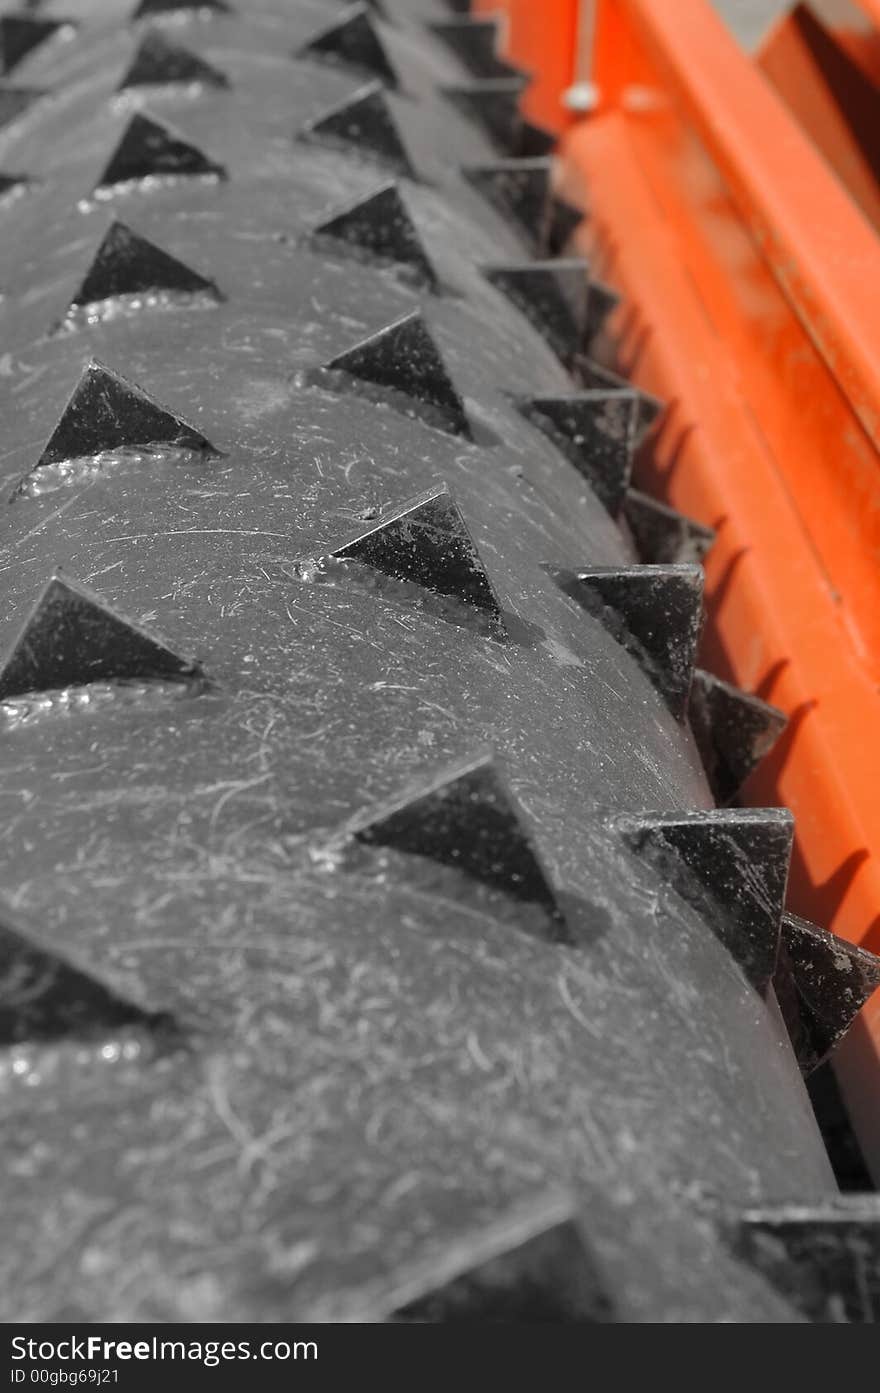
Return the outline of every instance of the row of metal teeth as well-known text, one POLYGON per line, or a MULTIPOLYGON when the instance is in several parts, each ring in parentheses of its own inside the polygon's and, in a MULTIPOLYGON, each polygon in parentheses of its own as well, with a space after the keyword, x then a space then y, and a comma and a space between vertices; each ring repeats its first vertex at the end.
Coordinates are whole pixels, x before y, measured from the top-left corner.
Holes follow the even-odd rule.
MULTIPOLYGON (((518 114, 524 78, 497 55, 495 22, 462 18, 430 26, 480 81, 446 90, 451 101, 484 126, 504 157, 463 170, 465 178, 521 230, 539 260, 485 267, 484 273, 535 325, 583 385, 578 393, 518 402, 525 417, 554 440, 615 518, 622 514, 646 565, 554 571, 556 583, 633 653, 678 719, 689 718, 717 799, 728 804, 785 725, 781 712, 694 667, 702 618, 702 557, 712 533, 629 487, 634 450, 657 415, 658 405, 582 356, 617 300, 578 257, 560 258, 581 215, 554 195, 550 137, 518 114)), ((805 1070, 824 1060, 880 979, 879 960, 782 911, 793 835, 790 816, 782 810, 727 809, 710 812, 615 817, 612 827, 679 892, 707 907, 714 927, 759 992, 775 984, 805 1070), (744 859, 754 872, 747 883, 739 873, 744 859), (838 986, 842 958, 847 964, 845 988, 838 986)), ((569 943, 563 912, 518 807, 490 751, 347 823, 338 839, 431 856, 515 899, 542 908, 545 936, 569 943)), ((0 698, 7 707, 50 693, 106 682, 211 683, 201 664, 114 611, 101 597, 67 576, 51 578, 0 671, 0 698)), ((480 610, 494 641, 508 641, 503 608, 451 490, 443 481, 423 496, 403 501, 366 532, 340 543, 331 559, 359 564, 457 602, 452 621, 480 610)), ((201 432, 115 371, 93 361, 86 368, 21 493, 47 469, 134 447, 222 453, 201 432)), ((484 1262, 399 1306, 402 1317, 433 1318, 479 1304, 479 1292, 497 1289, 499 1263, 532 1287, 537 1279, 558 1315, 575 1316, 584 1290, 595 1312, 598 1286, 572 1211, 529 1220, 519 1241, 487 1235, 484 1262)), ((419 178, 384 92, 402 86, 370 14, 378 4, 353 6, 300 49, 297 56, 339 62, 378 79, 308 125, 303 137, 365 152, 402 179, 419 178)), ((424 317, 416 311, 320 366, 312 380, 335 391, 368 387, 418 404, 428 424, 470 436, 468 414, 424 317)), ((814 1270, 817 1250, 853 1265, 879 1253, 876 1213, 863 1205, 856 1210, 754 1212, 736 1224, 736 1244, 796 1298, 805 1284, 791 1279, 792 1266, 814 1270)), ((43 1038, 55 1038, 85 1013, 94 1025, 167 1027, 25 931, 4 928, 2 960, 51 985, 28 1028, 43 1038)), ((223 301, 222 287, 117 220, 106 233, 65 317, 114 299, 164 293, 223 301)), ((403 267, 431 294, 444 291, 403 189, 392 181, 315 227, 313 235, 403 267)), ((138 111, 132 117, 92 194, 104 198, 121 184, 159 177, 227 177, 224 168, 170 127, 138 111)), ((227 75, 155 29, 144 35, 118 90, 181 83, 228 87, 227 75)), ((7 72, 63 23, 26 15, 0 17, 0 55, 7 72)), ((221 0, 190 7, 170 0, 140 0, 135 19, 191 9, 228 13, 221 0)), ((8 92, 5 113, 16 115, 35 94, 8 92)), ((7 174, 2 188, 27 185, 27 176, 7 174)))

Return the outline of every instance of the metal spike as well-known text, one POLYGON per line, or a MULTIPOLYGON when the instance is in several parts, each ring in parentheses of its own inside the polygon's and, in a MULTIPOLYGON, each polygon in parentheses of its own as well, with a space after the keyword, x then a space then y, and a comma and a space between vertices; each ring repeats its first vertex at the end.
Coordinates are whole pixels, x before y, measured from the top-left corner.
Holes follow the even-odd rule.
POLYGON ((6 918, 0 925, 0 1046, 6 1048, 24 1044, 47 1044, 65 1040, 81 1040, 128 1027, 145 1026, 155 1029, 170 1024, 170 1019, 148 1011, 127 1000, 88 969, 61 955, 54 944, 42 943, 33 932, 14 925, 6 918))
POLYGON ((443 414, 450 428, 461 434, 469 434, 469 424, 462 400, 450 377, 439 350, 418 311, 413 311, 345 351, 326 364, 326 369, 343 371, 354 377, 401 393, 439 409, 443 414))
POLYGON ((631 848, 657 869, 665 881, 685 899, 694 904, 758 991, 764 993, 775 972, 782 915, 793 839, 793 819, 787 808, 700 811, 681 813, 646 813, 618 818, 618 826, 631 848))
POLYGON ((756 1269, 814 1323, 880 1323, 880 1198, 875 1194, 842 1196, 819 1204, 764 1207, 745 1211, 733 1229, 731 1240, 736 1255, 756 1269))
POLYGON ((167 86, 177 84, 200 84, 216 88, 225 88, 230 85, 227 76, 205 60, 180 45, 172 44, 159 31, 150 31, 142 37, 131 63, 119 85, 117 91, 146 86, 167 86))
POLYGON ((399 88, 399 79, 370 17, 370 10, 365 3, 354 4, 341 18, 323 29, 298 50, 294 56, 301 59, 316 57, 375 76, 388 87, 399 88))
POLYGON ((399 580, 410 581, 436 594, 452 597, 491 616, 498 636, 503 636, 505 631, 501 606, 479 553, 448 484, 442 483, 397 508, 368 531, 333 552, 334 557, 361 562, 399 580))
POLYGON ((135 112, 131 118, 95 187, 96 191, 111 188, 116 185, 157 175, 174 176, 195 176, 208 174, 225 179, 226 171, 175 131, 141 112, 135 112))
POLYGON ((777 997, 802 1071, 808 1075, 829 1056, 846 1034, 862 1007, 880 985, 880 957, 788 912, 782 919, 780 956, 775 979, 777 997))
POLYGON ((603 327, 607 319, 620 303, 621 297, 617 291, 598 280, 590 279, 586 321, 584 332, 584 341, 587 345, 591 344, 603 327))
POLYGON ((462 173, 465 179, 506 218, 514 219, 536 250, 542 250, 547 236, 551 203, 552 162, 548 159, 510 159, 464 167, 462 173))
POLYGON ((518 403, 522 413, 551 438, 584 477, 612 516, 616 517, 624 500, 631 472, 638 402, 635 394, 629 391, 598 391, 565 396, 534 398, 518 403))
POLYGON ((369 155, 407 178, 416 179, 417 175, 390 109, 381 83, 375 82, 359 89, 340 104, 307 123, 303 133, 305 138, 369 155))
POLYGON ((68 25, 70 21, 46 18, 28 14, 12 14, 0 16, 0 73, 6 75, 34 49, 45 41, 60 28, 68 25))
POLYGON ((638 392, 640 402, 639 443, 665 410, 665 404, 626 379, 594 362, 582 354, 577 354, 572 364, 574 374, 582 386, 587 389, 606 387, 629 388, 638 392))
POLYGON ((552 256, 562 255, 567 249, 573 236, 584 220, 586 214, 580 209, 557 196, 551 199, 550 217, 546 243, 548 253, 552 256))
POLYGON ((97 360, 92 360, 86 365, 56 427, 41 454, 35 468, 62 461, 87 458, 108 450, 126 446, 163 444, 216 455, 220 453, 198 430, 173 411, 163 406, 140 388, 97 360))
POLYGON ((700 563, 716 540, 714 530, 701 524, 653 498, 634 489, 630 489, 624 501, 624 514, 632 532, 640 558, 643 562, 659 564, 688 562, 700 563))
POLYGON ((787 717, 783 712, 757 697, 721 680, 707 672, 696 669, 691 688, 688 712, 689 721, 711 789, 718 803, 726 804, 733 800, 748 777, 774 745, 787 724, 787 717))
POLYGON ((482 269, 485 277, 511 300, 542 334, 561 357, 567 362, 582 346, 586 329, 589 288, 587 263, 579 258, 490 265, 482 269))
POLYGON ((59 574, 52 577, 40 596, 0 670, 0 699, 18 697, 33 692, 48 691, 100 681, 145 680, 178 680, 198 674, 196 660, 176 654, 164 641, 110 608, 100 595, 74 580, 59 574))
POLYGON ((573 1206, 555 1206, 523 1213, 474 1237, 410 1282, 402 1302, 396 1306, 391 1319, 401 1322, 458 1323, 594 1324, 614 1321, 613 1306, 583 1236, 573 1206))
POLYGON ((495 144, 503 153, 515 155, 519 149, 522 119, 519 107, 521 97, 529 81, 519 76, 484 80, 467 84, 445 85, 437 90, 463 114, 483 127, 495 144))
POLYGON ((421 856, 455 869, 518 902, 541 907, 546 913, 546 931, 541 934, 561 941, 567 938, 564 921, 548 877, 524 824, 521 812, 490 752, 478 758, 447 769, 425 786, 416 787, 404 796, 370 812, 350 826, 349 833, 362 843, 388 847, 400 852, 421 856))
POLYGON ((399 187, 392 181, 315 227, 315 234, 353 245, 385 260, 404 264, 416 271, 420 280, 436 290, 438 279, 399 187))
POLYGON ((87 273, 71 302, 73 306, 91 305, 112 297, 135 294, 155 290, 168 290, 186 293, 207 293, 218 300, 222 298, 214 282, 205 278, 118 220, 109 225, 87 273))
POLYGON ((557 149, 558 139, 555 133, 547 128, 526 119, 521 119, 518 142, 515 153, 520 158, 540 158, 549 156, 557 149))
POLYGON ((496 18, 478 18, 464 17, 459 19, 428 23, 428 29, 450 48, 465 68, 476 77, 485 78, 508 77, 519 70, 498 55, 498 22, 496 18))
POLYGON ((677 719, 684 717, 702 621, 703 572, 696 565, 635 566, 621 568, 597 567, 572 572, 547 568, 563 591, 603 624, 610 634, 637 660, 658 690, 677 719))

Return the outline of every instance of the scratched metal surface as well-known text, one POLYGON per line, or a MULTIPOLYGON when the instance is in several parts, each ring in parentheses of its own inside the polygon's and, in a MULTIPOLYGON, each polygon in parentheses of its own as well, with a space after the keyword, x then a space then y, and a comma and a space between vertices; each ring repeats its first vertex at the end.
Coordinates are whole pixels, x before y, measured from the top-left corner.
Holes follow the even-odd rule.
POLYGON ((22 722, 0 734, 0 890, 13 913, 139 1005, 172 1015, 179 1031, 7 1052, 0 1073, 4 1161, 0 1315, 8 1319, 260 1319, 378 1317, 491 1228, 571 1190, 622 1313, 652 1319, 771 1318, 787 1310, 716 1238, 712 1205, 822 1196, 834 1186, 785 1032, 699 916, 622 847, 602 812, 711 807, 693 743, 633 661, 540 568, 626 563, 633 553, 574 469, 517 412, 510 397, 572 389, 560 362, 476 268, 483 259, 524 254, 516 235, 455 174, 456 164, 490 154, 482 137, 431 90, 459 73, 451 56, 426 41, 418 17, 444 10, 388 2, 398 23, 381 31, 411 93, 399 108, 424 183, 407 188, 447 293, 421 296, 398 276, 310 246, 309 226, 383 180, 366 160, 295 141, 305 122, 358 85, 348 74, 288 58, 332 7, 304 2, 174 28, 232 80, 228 91, 151 95, 145 105, 227 166, 228 181, 136 190, 101 207, 83 206, 125 119, 112 98, 135 38, 112 4, 59 4, 83 24, 78 37, 35 54, 15 76, 54 95, 0 135, 0 168, 28 170, 39 182, 2 210, 0 400, 4 499, 35 464, 87 359, 94 354, 192 421, 224 456, 134 460, 2 508, 2 652, 53 568, 59 565, 202 662, 211 690, 183 699, 128 700, 22 722), (392 850, 341 871, 314 854, 346 819, 488 746, 498 753, 577 940, 567 948, 522 933, 515 909, 453 872, 426 871, 392 850), (295 562, 347 542, 379 508, 404 502, 442 478, 452 486, 504 606, 512 638, 506 645, 364 592, 298 582, 295 562), (299 376, 421 303, 479 432, 473 444, 355 395, 335 396, 299 376), (215 307, 146 310, 51 338, 112 213, 216 282, 226 299, 215 307))

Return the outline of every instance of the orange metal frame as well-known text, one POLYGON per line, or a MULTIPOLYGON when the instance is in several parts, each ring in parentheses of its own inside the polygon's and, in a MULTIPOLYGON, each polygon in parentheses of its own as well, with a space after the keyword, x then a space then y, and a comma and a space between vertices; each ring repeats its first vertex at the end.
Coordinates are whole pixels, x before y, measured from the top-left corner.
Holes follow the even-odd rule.
MULTIPOLYGON (((559 96, 578 71, 576 37, 586 8, 595 24, 592 72, 599 99, 594 112, 567 131, 561 146, 567 193, 590 209, 582 244, 602 275, 624 293, 616 324, 620 364, 637 382, 671 403, 663 427, 639 463, 641 479, 684 511, 719 530, 707 563, 706 665, 787 710, 790 729, 745 790, 750 801, 791 806, 799 829, 789 902, 794 908, 852 940, 880 949, 880 290, 877 232, 761 70, 740 50, 705 0, 595 0, 584 7, 562 0, 533 11, 531 0, 511 0, 510 51, 517 61, 544 71, 530 115, 561 128, 566 122, 559 96)), ((866 1152, 880 1166, 880 992, 865 1009, 840 1055, 842 1083, 866 1152)))

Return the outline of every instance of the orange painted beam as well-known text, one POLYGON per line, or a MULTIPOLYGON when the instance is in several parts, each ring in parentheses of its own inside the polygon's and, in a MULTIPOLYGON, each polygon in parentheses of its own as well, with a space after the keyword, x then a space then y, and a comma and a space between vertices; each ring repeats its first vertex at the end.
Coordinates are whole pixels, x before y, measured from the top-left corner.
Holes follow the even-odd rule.
POLYGON ((533 0, 475 0, 471 8, 473 15, 500 15, 503 22, 502 51, 510 60, 533 74, 533 81, 523 101, 523 109, 528 118, 555 131, 560 131, 571 123, 572 115, 562 103, 562 95, 574 81, 582 11, 581 0, 543 0, 539 5, 533 0))

